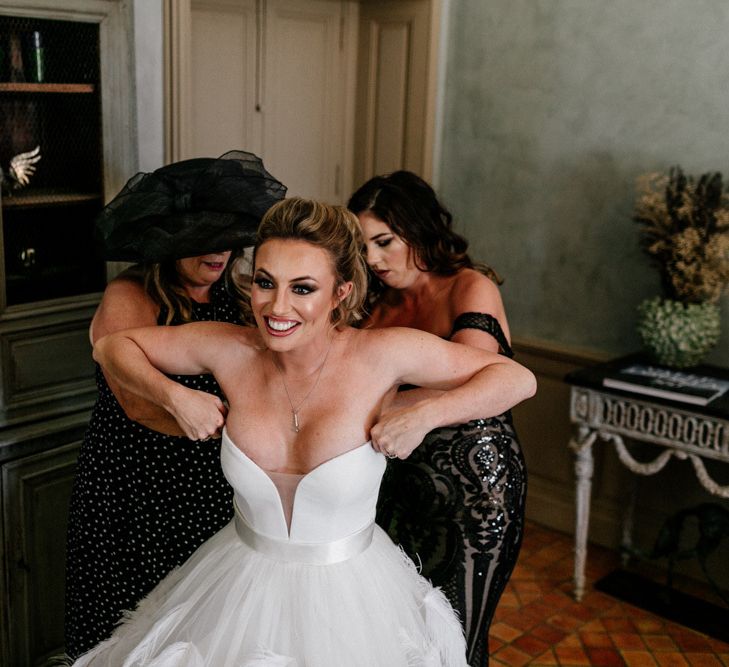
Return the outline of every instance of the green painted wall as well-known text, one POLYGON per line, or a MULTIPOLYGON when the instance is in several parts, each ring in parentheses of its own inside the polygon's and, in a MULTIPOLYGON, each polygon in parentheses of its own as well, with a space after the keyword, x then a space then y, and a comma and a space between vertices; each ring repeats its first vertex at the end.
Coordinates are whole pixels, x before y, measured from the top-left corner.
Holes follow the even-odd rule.
MULTIPOLYGON (((636 304, 658 292, 658 276, 638 249, 637 225, 630 220, 637 174, 680 164, 688 174, 720 169, 729 179, 729 3, 724 0, 451 0, 450 9, 439 191, 454 213, 460 230, 472 241, 473 255, 494 265, 506 278, 503 290, 514 336, 612 354, 631 352, 640 346, 634 330, 636 304)), ((724 336, 709 361, 729 366, 729 298, 722 301, 724 336)))

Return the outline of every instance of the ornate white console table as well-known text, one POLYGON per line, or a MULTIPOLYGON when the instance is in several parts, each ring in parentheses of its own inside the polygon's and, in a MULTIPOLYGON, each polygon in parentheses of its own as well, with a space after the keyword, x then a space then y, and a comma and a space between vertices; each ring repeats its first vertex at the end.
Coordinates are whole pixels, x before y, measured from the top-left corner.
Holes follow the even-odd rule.
MULTIPOLYGON (((575 434, 568 445, 576 453, 576 509, 574 591, 576 599, 580 600, 584 592, 591 489, 593 470, 593 444, 598 441, 612 442, 620 460, 629 470, 639 475, 651 475, 660 471, 672 457, 690 460, 700 483, 711 494, 729 499, 729 486, 720 486, 709 475, 704 464, 704 458, 729 463, 729 392, 703 407, 604 387, 603 379, 628 361, 647 363, 640 356, 633 356, 567 374, 566 381, 571 384, 570 418, 575 425, 575 434), (649 463, 638 462, 627 449, 623 438, 657 445, 662 451, 649 463)), ((725 380, 729 380, 729 371, 709 366, 702 366, 689 372, 725 380)), ((623 545, 630 547, 634 494, 623 525, 623 545)))

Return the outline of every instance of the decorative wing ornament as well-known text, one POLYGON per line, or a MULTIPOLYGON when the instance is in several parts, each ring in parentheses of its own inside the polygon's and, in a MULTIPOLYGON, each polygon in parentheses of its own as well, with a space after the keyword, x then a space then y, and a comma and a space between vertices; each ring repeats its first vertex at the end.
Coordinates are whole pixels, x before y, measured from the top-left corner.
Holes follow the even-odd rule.
POLYGON ((16 155, 11 159, 9 167, 9 176, 15 183, 12 188, 17 189, 25 186, 29 183, 30 178, 35 171, 35 164, 41 159, 40 150, 40 146, 36 146, 33 150, 16 155))
POLYGON ((41 159, 40 150, 40 146, 36 146, 33 150, 18 154, 11 159, 7 174, 0 165, 0 185, 3 194, 12 195, 12 191, 20 189, 28 184, 32 175, 36 169, 35 164, 41 159))

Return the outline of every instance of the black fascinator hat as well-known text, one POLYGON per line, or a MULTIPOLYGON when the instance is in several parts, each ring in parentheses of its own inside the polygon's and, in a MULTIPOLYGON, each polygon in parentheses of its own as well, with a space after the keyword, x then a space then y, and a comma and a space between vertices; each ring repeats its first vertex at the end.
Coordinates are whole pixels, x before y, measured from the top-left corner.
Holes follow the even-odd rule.
POLYGON ((218 158, 196 158, 169 164, 150 173, 139 173, 130 179, 119 193, 100 213, 95 222, 95 234, 105 259, 143 263, 178 259, 245 247, 254 244, 257 229, 262 217, 271 206, 285 197, 286 187, 266 171, 260 158, 250 152, 230 151, 218 158))

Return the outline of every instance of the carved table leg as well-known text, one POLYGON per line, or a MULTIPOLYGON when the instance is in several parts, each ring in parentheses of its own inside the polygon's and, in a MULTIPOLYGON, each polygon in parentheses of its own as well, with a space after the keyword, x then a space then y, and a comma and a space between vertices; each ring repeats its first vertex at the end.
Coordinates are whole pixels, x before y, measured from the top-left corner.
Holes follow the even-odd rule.
POLYGON ((591 432, 587 426, 579 426, 577 438, 571 440, 570 446, 576 453, 575 467, 576 477, 576 517, 575 542, 574 593, 576 600, 580 601, 584 593, 585 583, 585 570, 587 550, 587 541, 589 522, 591 485, 593 470, 593 460, 592 445, 598 432, 591 432))
POLYGON ((635 508, 637 499, 638 483, 638 478, 632 475, 631 480, 631 487, 628 504, 622 527, 621 554, 621 562, 624 567, 627 566, 632 554, 632 537, 635 508))

